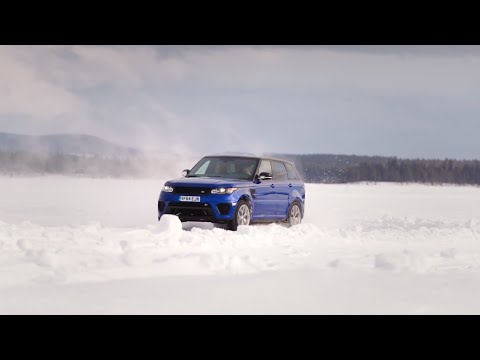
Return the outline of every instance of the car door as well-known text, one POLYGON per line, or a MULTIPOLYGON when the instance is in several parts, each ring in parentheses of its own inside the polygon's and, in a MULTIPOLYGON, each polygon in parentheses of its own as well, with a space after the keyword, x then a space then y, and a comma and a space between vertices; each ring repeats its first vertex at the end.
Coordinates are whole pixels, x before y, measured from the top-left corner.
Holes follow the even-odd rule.
POLYGON ((304 184, 293 165, 289 163, 285 163, 287 171, 288 179, 288 186, 290 187, 290 191, 289 204, 295 198, 299 198, 300 201, 304 202, 305 198, 305 191, 304 184))
MULTIPOLYGON (((251 190, 254 204, 254 209, 252 219, 255 220, 259 220, 274 219, 276 215, 276 208, 275 187, 272 179, 268 180, 256 180, 256 183, 251 190)), ((256 175, 260 175, 263 171, 272 174, 272 169, 271 162, 267 160, 262 160, 256 175)))
POLYGON ((277 218, 285 218, 287 215, 289 200, 290 187, 289 186, 287 171, 285 166, 283 162, 277 161, 272 161, 272 165, 274 185, 276 202, 276 207, 275 212, 277 218))

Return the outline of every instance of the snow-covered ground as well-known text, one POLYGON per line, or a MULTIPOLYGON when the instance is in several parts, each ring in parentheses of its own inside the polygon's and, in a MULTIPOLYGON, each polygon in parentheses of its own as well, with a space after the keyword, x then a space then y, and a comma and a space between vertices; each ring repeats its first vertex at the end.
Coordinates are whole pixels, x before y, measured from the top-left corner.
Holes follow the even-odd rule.
POLYGON ((208 224, 181 224, 176 217, 167 217, 156 223, 156 203, 163 180, 128 180, 51 177, 32 178, 0 178, 0 313, 258 313, 262 314, 281 313, 480 313, 480 188, 472 187, 385 184, 307 185, 307 206, 304 224, 291 228, 276 224, 242 227, 236 233, 208 224))

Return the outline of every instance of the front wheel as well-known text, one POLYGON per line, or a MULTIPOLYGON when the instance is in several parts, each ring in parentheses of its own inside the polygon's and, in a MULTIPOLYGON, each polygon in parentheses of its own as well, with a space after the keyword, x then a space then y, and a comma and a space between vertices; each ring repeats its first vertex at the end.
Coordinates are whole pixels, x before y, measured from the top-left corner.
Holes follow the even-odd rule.
POLYGON ((298 203, 294 202, 290 208, 288 218, 288 222, 289 226, 292 226, 300 224, 302 219, 302 216, 300 207, 298 203))
POLYGON ((228 225, 228 229, 233 231, 237 231, 238 226, 241 225, 245 226, 250 224, 252 213, 251 205, 247 202, 243 200, 241 200, 237 205, 237 207, 235 213, 234 219, 229 222, 228 225))

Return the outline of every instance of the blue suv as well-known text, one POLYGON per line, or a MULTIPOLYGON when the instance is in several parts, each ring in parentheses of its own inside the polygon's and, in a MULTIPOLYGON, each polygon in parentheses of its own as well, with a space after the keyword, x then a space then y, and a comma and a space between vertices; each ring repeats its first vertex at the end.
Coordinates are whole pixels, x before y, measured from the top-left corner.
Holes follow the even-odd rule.
POLYGON ((182 179, 166 181, 161 192, 158 203, 158 220, 165 214, 177 215, 182 222, 190 221, 220 223, 227 224, 227 228, 235 231, 239 225, 246 225, 259 222, 287 222, 291 225, 299 224, 304 217, 305 193, 304 184, 293 163, 288 161, 271 158, 239 156, 208 156, 203 158, 190 170, 184 170, 182 179))

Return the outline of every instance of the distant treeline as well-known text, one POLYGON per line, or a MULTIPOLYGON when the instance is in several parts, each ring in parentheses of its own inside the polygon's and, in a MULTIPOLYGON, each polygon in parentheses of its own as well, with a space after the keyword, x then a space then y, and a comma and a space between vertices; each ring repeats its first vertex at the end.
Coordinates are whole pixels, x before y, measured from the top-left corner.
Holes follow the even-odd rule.
MULTIPOLYGON (((349 155, 326 155, 322 154, 302 155, 286 155, 270 154, 294 161, 301 175, 306 182, 315 183, 385 182, 411 182, 435 184, 463 184, 480 185, 480 160, 463 160, 399 159, 395 157, 373 157, 349 155)), ((13 176, 18 175, 45 175, 49 174, 80 175, 98 177, 154 177, 179 176, 182 169, 177 169, 179 163, 174 159, 154 159, 140 156, 120 158, 58 154, 36 154, 24 152, 0 152, 0 174, 13 176)))
POLYGON ((294 161, 305 182, 320 183, 378 182, 413 182, 433 184, 467 184, 480 185, 480 160, 457 160, 447 159, 443 160, 421 159, 401 159, 394 157, 376 157, 345 155, 313 155, 279 155, 294 161))

